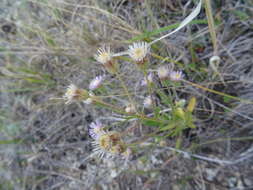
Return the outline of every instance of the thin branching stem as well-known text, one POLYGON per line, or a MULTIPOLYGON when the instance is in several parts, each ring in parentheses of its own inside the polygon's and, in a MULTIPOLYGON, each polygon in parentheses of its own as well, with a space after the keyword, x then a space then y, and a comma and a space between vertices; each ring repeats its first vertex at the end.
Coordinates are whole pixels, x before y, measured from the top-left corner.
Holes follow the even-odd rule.
POLYGON ((119 73, 116 72, 116 75, 120 82, 122 87, 127 95, 129 100, 132 105, 136 106, 136 104, 133 99, 126 85, 125 84, 125 83, 119 73))
POLYGON ((137 118, 141 120, 150 121, 151 121, 162 124, 166 123, 167 121, 160 120, 155 118, 151 118, 145 115, 139 113, 133 114, 132 114, 125 112, 125 110, 119 108, 111 104, 105 102, 97 98, 93 98, 93 101, 96 103, 101 105, 118 113, 120 113, 130 117, 137 118))

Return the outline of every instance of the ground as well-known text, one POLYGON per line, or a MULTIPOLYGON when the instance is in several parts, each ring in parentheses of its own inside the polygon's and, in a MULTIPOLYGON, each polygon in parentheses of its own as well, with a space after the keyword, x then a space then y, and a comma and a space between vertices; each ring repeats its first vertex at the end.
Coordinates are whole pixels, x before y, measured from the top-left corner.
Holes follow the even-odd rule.
MULTIPOLYGON (((128 98, 114 95, 123 94, 116 76, 107 72, 94 58, 98 48, 108 43, 114 51, 121 51, 134 41, 144 40, 148 42, 170 31, 174 25, 191 13, 199 1, 173 0, 42 0, 1 0, 0 5, 0 116, 0 189, 33 190, 129 189, 185 189, 194 190, 253 189, 253 83, 253 58, 253 28, 252 15, 253 3, 249 0, 212 1, 218 45, 218 54, 222 61, 216 65, 209 64, 209 60, 213 55, 213 48, 203 5, 200 14, 192 24, 153 46, 154 55, 149 57, 151 71, 163 64, 175 64, 178 69, 183 70, 185 79, 194 83, 185 83, 175 91, 176 97, 188 100, 196 96, 197 103, 194 113, 194 124, 197 128, 184 130, 181 137, 181 145, 177 152, 171 150, 177 146, 176 140, 173 136, 165 137, 167 132, 159 132, 159 138, 147 135, 155 131, 147 123, 114 121, 120 116, 111 110, 77 102, 66 105, 62 97, 67 86, 72 83, 81 88, 87 88, 91 79, 100 74, 106 77, 106 84, 100 92, 113 97, 110 101, 120 107, 126 104, 128 98), (128 159, 117 157, 102 160, 92 155, 93 151, 88 129, 90 123, 98 119, 122 133, 126 127, 130 131, 124 138, 128 143, 139 142, 138 151, 133 151, 128 159), (159 33, 161 27, 163 32, 159 33), (162 141, 158 140, 162 136, 162 141)), ((121 75, 126 86, 134 93, 136 102, 140 105, 147 92, 139 84, 144 75, 124 59, 120 65, 121 75)), ((154 94, 157 102, 161 99, 158 94, 154 94)), ((163 103, 157 103, 163 109, 167 108, 163 103)), ((155 82, 160 85, 156 76, 155 82)))

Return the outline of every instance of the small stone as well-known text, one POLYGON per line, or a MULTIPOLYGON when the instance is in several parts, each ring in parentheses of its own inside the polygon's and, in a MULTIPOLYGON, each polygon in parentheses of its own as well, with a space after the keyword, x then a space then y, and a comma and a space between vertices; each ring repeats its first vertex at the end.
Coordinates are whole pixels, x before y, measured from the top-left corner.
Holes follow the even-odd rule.
POLYGON ((210 181, 213 181, 215 178, 218 172, 218 170, 216 169, 206 168, 208 169, 205 169, 207 175, 207 179, 210 181))
POLYGON ((112 170, 111 171, 111 177, 113 178, 117 177, 118 174, 116 170, 114 169, 112 170))
POLYGON ((253 186, 253 180, 252 180, 248 178, 244 178, 243 180, 245 185, 248 187, 249 187, 253 186))
POLYGON ((228 179, 228 183, 229 187, 236 187, 237 182, 237 178, 235 177, 231 177, 228 179))

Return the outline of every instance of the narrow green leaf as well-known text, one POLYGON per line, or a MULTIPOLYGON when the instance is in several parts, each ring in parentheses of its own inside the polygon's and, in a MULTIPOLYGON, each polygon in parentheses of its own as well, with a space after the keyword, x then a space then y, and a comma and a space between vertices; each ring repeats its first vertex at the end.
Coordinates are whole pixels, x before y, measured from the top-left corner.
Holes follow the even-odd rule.
POLYGON ((0 140, 0 145, 14 144, 18 144, 22 142, 22 140, 18 139, 13 139, 9 140, 0 140))
MULTIPOLYGON (((149 40, 149 38, 153 36, 161 33, 170 30, 177 28, 180 24, 178 23, 170 25, 148 32, 145 32, 142 34, 130 39, 125 42, 128 43, 132 43, 132 42, 144 40, 144 39, 149 40)), ((189 23, 190 25, 197 24, 207 24, 207 20, 202 19, 200 20, 196 20, 192 21, 189 23)))

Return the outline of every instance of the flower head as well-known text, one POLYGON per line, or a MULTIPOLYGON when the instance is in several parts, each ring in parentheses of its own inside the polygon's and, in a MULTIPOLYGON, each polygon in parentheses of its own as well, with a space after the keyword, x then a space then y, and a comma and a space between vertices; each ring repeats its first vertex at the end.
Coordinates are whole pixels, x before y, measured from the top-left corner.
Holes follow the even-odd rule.
POLYGON ((104 65, 104 66, 107 70, 109 72, 115 74, 115 73, 117 70, 118 69, 117 66, 116 62, 113 59, 113 58, 115 55, 110 51, 110 47, 103 47, 98 49, 98 53, 94 56, 96 60, 100 63, 104 65))
POLYGON ((171 71, 169 75, 169 76, 172 81, 179 81, 183 79, 183 75, 182 71, 171 71))
POLYGON ((147 77, 143 77, 145 78, 141 81, 141 86, 146 86, 149 84, 147 83, 152 83, 153 81, 153 74, 151 73, 149 73, 147 77))
POLYGON ((63 98, 66 102, 66 104, 68 104, 74 101, 75 100, 80 100, 83 96, 83 95, 87 94, 85 92, 85 90, 80 89, 73 84, 72 84, 68 86, 64 95, 63 98))
POLYGON ((130 113, 135 113, 136 111, 136 107, 132 104, 130 104, 126 106, 125 111, 125 112, 130 113))
POLYGON ((94 139, 95 141, 92 143, 94 148, 94 153, 96 154, 101 158, 105 157, 103 156, 108 156, 108 157, 121 154, 124 152, 125 152, 126 148, 125 144, 121 139, 121 137, 119 133, 115 131, 110 131, 112 132, 105 132, 102 134, 101 134, 94 139))
POLYGON ((113 55, 110 50, 110 49, 109 45, 108 47, 105 47, 99 48, 97 53, 94 57, 99 63, 106 64, 111 61, 111 60, 113 56, 113 55))
POLYGON ((102 135, 106 133, 103 128, 103 126, 98 120, 94 122, 92 122, 89 126, 89 134, 93 139, 97 139, 100 135, 102 135))
POLYGON ((157 69, 158 77, 162 80, 164 80, 168 78, 170 71, 168 67, 166 66, 162 66, 157 69))
POLYGON ((152 106, 153 102, 152 97, 151 96, 147 96, 144 100, 143 104, 145 108, 148 108, 152 106))
POLYGON ((137 42, 139 43, 134 43, 134 44, 129 46, 128 55, 129 53, 129 55, 134 61, 139 62, 143 61, 144 59, 147 55, 150 49, 148 43, 144 42, 137 42))
POLYGON ((104 77, 102 76, 97 76, 90 82, 89 86, 89 90, 94 90, 100 87, 103 81, 104 77))

